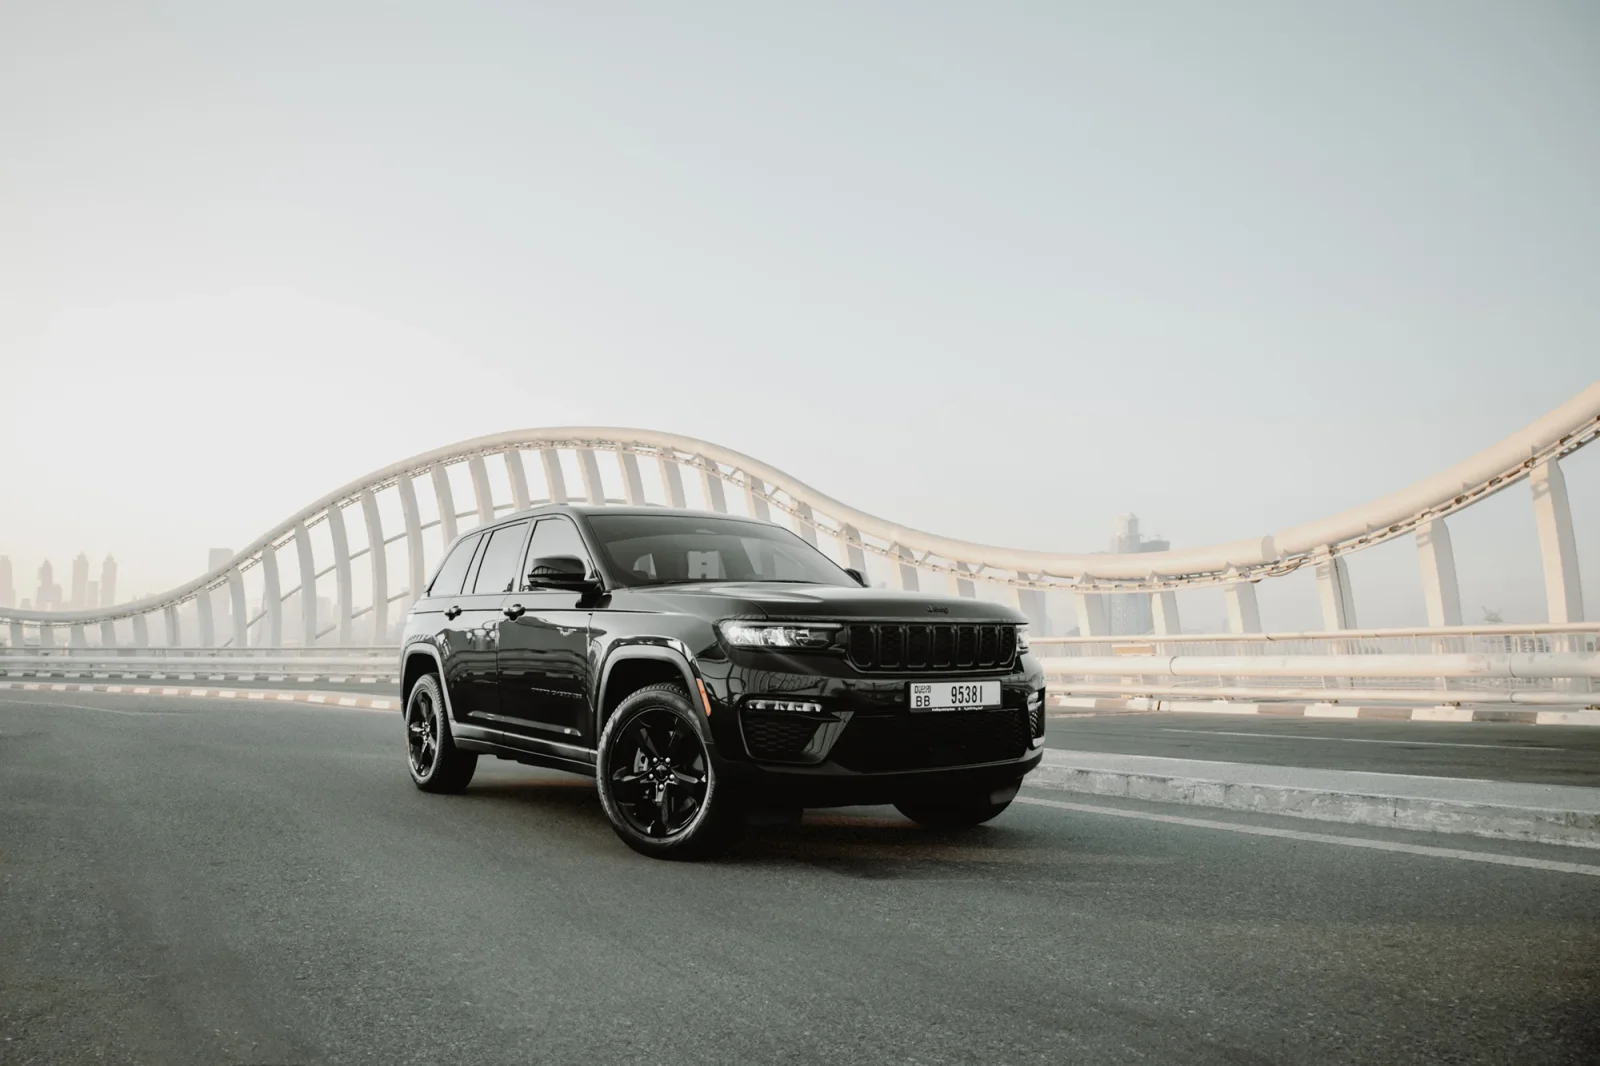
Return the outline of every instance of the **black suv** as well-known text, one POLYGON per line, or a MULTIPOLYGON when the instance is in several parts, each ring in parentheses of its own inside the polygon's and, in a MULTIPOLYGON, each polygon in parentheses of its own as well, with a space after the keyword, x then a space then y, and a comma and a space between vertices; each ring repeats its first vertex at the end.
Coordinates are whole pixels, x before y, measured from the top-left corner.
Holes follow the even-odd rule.
POLYGON ((719 514, 669 509, 551 505, 513 515, 458 538, 410 614, 402 644, 402 693, 410 773, 423 791, 456 792, 468 786, 480 753, 595 776, 605 813, 623 841, 644 854, 667 857, 703 856, 728 841, 759 812, 793 818, 805 807, 889 803, 926 826, 955 829, 987 822, 1005 809, 1041 757, 1045 722, 1043 671, 1028 653, 1025 616, 1004 606, 972 599, 870 589, 859 572, 840 568, 804 539, 772 523, 719 514))

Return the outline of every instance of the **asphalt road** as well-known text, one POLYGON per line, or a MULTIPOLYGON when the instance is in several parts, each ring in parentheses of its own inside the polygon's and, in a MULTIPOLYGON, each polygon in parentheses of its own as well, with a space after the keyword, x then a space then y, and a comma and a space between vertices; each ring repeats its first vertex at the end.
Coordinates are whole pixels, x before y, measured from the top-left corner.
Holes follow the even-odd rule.
POLYGON ((1492 723, 1449 723, 1174 713, 1083 717, 1051 717, 1046 730, 1050 746, 1072 750, 1307 767, 1595 787, 1600 785, 1600 728, 1492 723))
MULTIPOLYGON (((924 833, 883 809, 820 813, 798 829, 760 833, 725 861, 667 864, 637 857, 612 836, 587 781, 489 762, 466 795, 434 798, 413 789, 401 764, 399 714, 144 697, 9 693, 0 705, 0 1062, 210 1064, 415 1063, 1164 1063, 1595 1062, 1600 1037, 1600 876, 1159 822, 1161 810, 1124 803, 1099 810, 1017 804, 993 825, 958 839, 924 833)), ((1589 852, 1339 829, 1351 839, 1440 843, 1472 852, 1599 863, 1589 852)))

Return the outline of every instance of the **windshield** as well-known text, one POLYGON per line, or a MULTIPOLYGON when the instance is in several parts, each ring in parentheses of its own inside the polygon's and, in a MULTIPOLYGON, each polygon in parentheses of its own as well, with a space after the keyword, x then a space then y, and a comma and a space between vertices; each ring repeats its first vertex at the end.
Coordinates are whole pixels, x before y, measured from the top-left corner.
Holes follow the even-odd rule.
POLYGON ((789 531, 768 523, 709 516, 671 515, 589 515, 587 519, 616 581, 627 587, 714 581, 775 581, 852 586, 857 583, 826 556, 789 531))

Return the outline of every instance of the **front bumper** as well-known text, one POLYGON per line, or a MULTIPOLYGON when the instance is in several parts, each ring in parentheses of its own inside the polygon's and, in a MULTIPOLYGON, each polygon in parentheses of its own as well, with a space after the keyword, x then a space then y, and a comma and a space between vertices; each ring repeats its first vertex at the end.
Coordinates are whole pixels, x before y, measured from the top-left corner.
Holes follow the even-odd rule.
POLYGON ((698 661, 712 707, 709 721, 717 770, 726 779, 781 802, 812 806, 882 803, 951 791, 1001 790, 1018 782, 1042 760, 1044 674, 1037 662, 1027 655, 1010 671, 880 674, 863 674, 839 659, 751 651, 722 660, 698 661), (993 710, 958 712, 912 712, 907 692, 912 681, 980 681, 1000 682, 1002 706, 993 710), (754 698, 818 704, 819 714, 754 712, 746 703, 754 698))

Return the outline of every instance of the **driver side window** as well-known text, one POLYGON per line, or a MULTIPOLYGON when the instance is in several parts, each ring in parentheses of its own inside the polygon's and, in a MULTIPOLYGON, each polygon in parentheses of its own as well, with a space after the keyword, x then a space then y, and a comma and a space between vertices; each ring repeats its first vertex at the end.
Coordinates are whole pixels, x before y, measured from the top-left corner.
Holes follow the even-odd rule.
POLYGON ((528 582, 528 574, 536 559, 553 556, 568 556, 575 557, 583 562, 587 572, 592 573, 594 568, 588 552, 576 528, 571 521, 563 517, 547 517, 539 520, 529 541, 529 545, 521 572, 519 591, 534 591, 535 587, 528 582))

